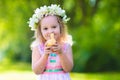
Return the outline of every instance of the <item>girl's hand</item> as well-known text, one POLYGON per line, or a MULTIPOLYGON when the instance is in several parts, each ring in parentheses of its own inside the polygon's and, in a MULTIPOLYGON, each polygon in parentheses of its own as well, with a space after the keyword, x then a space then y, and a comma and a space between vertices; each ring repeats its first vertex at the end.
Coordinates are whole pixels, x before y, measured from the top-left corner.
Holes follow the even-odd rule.
POLYGON ((44 52, 44 53, 50 55, 48 54, 52 53, 51 46, 47 46, 45 43, 44 52))
POLYGON ((62 49, 60 45, 56 43, 57 44, 55 44, 51 47, 52 51, 58 54, 61 54, 62 53, 62 49))

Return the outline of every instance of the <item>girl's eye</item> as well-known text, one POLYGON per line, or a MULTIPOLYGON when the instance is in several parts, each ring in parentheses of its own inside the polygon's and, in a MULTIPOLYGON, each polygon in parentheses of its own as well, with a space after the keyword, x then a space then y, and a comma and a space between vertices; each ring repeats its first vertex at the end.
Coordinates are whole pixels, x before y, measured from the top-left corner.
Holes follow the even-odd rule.
POLYGON ((47 30, 49 28, 43 28, 43 30, 47 30))
POLYGON ((54 28, 56 28, 56 26, 51 27, 54 28))

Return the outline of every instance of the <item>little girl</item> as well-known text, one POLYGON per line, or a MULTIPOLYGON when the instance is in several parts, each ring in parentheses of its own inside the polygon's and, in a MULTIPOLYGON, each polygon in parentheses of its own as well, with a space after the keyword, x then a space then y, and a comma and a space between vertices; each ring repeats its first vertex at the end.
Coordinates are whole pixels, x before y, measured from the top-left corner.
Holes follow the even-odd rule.
POLYGON ((30 19, 28 23, 29 23, 29 27, 31 27, 31 30, 35 31, 35 40, 32 44, 31 46, 32 52, 32 70, 39 76, 38 79, 39 80, 70 80, 69 72, 72 70, 73 66, 73 61, 71 45, 72 40, 71 39, 68 35, 67 33, 67 29, 65 25, 65 24, 69 19, 66 15, 64 10, 59 7, 59 5, 53 5, 53 4, 50 6, 44 6, 36 9, 34 14, 33 15, 30 19), (52 33, 52 38, 54 39, 54 43, 50 42, 51 36, 52 33), (47 45, 50 44, 52 45, 47 45))

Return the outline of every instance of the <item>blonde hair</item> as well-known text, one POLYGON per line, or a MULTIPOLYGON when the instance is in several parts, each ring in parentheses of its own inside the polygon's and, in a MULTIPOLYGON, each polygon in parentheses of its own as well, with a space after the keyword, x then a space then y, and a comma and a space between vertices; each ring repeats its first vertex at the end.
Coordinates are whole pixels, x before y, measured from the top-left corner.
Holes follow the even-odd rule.
MULTIPOLYGON (((56 17, 58 22, 60 26, 60 35, 61 33, 60 40, 62 42, 68 42, 69 43, 70 42, 70 44, 72 43, 72 38, 72 36, 68 35, 68 32, 67 27, 63 22, 61 17, 57 16, 56 17), (68 40, 71 40, 71 41, 70 41, 68 40)), ((44 44, 45 43, 45 39, 43 37, 41 30, 41 23, 40 25, 41 21, 39 21, 39 24, 34 34, 35 41, 34 39, 33 43, 32 41, 31 48, 40 44, 44 44)), ((44 17, 43 16, 43 18, 44 18, 44 17)))

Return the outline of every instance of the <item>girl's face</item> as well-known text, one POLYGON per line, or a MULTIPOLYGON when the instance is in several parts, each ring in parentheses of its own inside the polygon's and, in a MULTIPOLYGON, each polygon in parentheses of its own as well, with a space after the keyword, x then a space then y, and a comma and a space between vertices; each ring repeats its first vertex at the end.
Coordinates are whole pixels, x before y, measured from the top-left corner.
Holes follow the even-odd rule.
POLYGON ((56 41, 57 40, 61 39, 60 38, 60 25, 59 24, 56 16, 48 16, 44 17, 41 21, 41 31, 42 35, 46 41, 47 40, 50 39, 50 34, 53 33, 54 33, 56 41))

